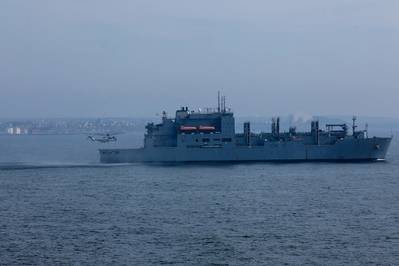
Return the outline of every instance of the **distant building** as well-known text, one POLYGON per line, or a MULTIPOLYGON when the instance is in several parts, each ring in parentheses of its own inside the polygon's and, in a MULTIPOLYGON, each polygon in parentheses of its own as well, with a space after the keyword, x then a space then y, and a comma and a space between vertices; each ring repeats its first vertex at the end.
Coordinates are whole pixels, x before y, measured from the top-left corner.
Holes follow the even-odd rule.
POLYGON ((7 129, 7 134, 12 135, 24 135, 29 134, 29 130, 25 128, 17 127, 10 127, 8 128, 7 129))

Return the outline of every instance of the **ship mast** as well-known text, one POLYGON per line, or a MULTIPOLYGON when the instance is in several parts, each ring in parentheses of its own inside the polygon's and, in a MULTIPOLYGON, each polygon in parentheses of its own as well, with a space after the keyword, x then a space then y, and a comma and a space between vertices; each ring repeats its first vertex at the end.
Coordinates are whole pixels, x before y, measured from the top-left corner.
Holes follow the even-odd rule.
POLYGON ((356 127, 357 129, 356 123, 357 117, 355 116, 353 116, 352 121, 353 122, 352 125, 352 131, 354 137, 356 133, 356 127))
POLYGON ((220 91, 218 91, 218 109, 217 109, 219 113, 221 108, 220 107, 221 103, 220 98, 220 91))

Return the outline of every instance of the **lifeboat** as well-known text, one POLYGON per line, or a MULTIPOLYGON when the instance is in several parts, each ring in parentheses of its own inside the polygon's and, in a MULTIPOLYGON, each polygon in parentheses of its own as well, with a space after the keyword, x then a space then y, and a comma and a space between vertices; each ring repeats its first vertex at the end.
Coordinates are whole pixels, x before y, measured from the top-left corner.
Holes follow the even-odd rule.
POLYGON ((180 126, 180 130, 183 131, 196 131, 197 129, 197 127, 193 126, 180 126))
POLYGON ((215 127, 213 126, 199 126, 199 130, 202 131, 215 131, 215 127))

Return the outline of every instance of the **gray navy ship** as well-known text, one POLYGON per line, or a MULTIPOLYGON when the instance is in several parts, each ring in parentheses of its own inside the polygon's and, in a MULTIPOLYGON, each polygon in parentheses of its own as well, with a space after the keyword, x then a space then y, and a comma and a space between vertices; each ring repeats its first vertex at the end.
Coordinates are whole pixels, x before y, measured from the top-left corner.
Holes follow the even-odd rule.
POLYGON ((218 96, 218 107, 195 111, 191 111, 187 106, 177 110, 174 118, 169 118, 164 111, 162 118, 162 122, 158 124, 147 123, 143 147, 134 149, 100 149, 100 162, 106 163, 159 162, 239 162, 262 161, 294 162, 298 161, 334 161, 338 162, 353 161, 371 161, 384 160, 392 138, 388 137, 369 137, 367 130, 358 131, 355 117, 353 121, 351 133, 347 124, 327 124, 324 130, 320 129, 318 120, 311 122, 311 130, 307 132, 297 132, 294 127, 289 128, 288 132, 280 132, 280 118, 273 119, 271 125, 271 132, 265 132, 255 133, 251 131, 251 125, 248 121, 243 124, 243 133, 235 133, 235 120, 233 112, 226 105, 225 97, 218 96))

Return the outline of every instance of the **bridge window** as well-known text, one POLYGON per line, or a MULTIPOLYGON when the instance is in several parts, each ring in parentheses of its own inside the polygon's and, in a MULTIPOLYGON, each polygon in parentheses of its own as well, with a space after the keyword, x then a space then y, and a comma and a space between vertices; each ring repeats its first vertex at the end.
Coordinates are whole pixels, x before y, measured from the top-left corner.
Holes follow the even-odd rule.
POLYGON ((222 142, 230 142, 233 140, 230 138, 222 138, 222 142))
POLYGON ((210 142, 210 139, 208 138, 203 138, 202 141, 205 142, 210 142))

